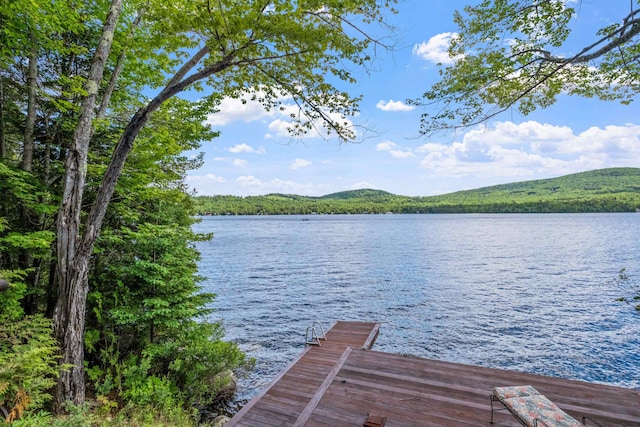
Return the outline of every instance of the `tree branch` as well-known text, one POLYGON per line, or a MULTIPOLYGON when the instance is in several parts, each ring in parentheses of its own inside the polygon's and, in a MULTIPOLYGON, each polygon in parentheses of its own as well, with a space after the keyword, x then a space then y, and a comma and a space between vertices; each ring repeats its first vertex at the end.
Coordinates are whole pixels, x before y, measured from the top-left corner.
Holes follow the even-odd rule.
POLYGON ((537 50, 545 56, 538 59, 542 61, 558 63, 585 63, 598 58, 604 55, 615 48, 624 44, 640 33, 640 19, 629 19, 639 13, 640 10, 636 10, 626 17, 622 26, 615 31, 603 37, 591 45, 586 47, 579 53, 570 58, 552 57, 548 51, 537 50), (596 51, 588 55, 584 54, 607 40, 612 40, 596 51), (628 33, 624 31, 629 30, 628 33))

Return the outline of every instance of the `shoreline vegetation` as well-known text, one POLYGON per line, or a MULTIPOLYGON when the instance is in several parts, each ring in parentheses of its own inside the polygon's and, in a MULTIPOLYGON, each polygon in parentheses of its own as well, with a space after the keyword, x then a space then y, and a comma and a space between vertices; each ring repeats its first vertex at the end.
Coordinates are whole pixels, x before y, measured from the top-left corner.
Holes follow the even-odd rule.
POLYGON ((579 213, 602 212, 636 212, 640 210, 640 168, 607 168, 547 179, 511 183, 427 197, 412 197, 392 194, 381 190, 366 189, 347 191, 316 197, 275 193, 262 196, 249 196, 245 197, 225 195, 207 196, 194 196, 194 202, 197 215, 297 215, 332 214, 426 214, 449 213, 579 213))

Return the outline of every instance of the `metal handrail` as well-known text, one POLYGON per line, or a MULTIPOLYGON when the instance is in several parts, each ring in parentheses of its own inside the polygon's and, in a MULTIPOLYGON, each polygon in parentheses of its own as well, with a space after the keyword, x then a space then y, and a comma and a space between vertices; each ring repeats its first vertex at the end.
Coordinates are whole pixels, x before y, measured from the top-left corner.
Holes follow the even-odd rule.
POLYGON ((317 325, 319 326, 322 333, 322 334, 319 338, 319 339, 326 340, 326 337, 324 329, 322 325, 319 321, 314 321, 312 324, 312 328, 313 326, 315 330, 315 326, 317 325))
POLYGON ((311 326, 307 328, 305 336, 305 341, 307 345, 314 345, 321 346, 320 340, 325 340, 326 342, 326 337, 324 329, 321 323, 317 321, 314 321, 311 326), (318 334, 318 329, 315 327, 318 326, 320 331, 321 331, 321 335, 318 334))
POLYGON ((310 326, 309 326, 306 331, 306 344, 309 345, 316 345, 321 346, 319 338, 317 332, 314 327, 310 326), (309 336, 309 332, 311 332, 311 336, 309 336))

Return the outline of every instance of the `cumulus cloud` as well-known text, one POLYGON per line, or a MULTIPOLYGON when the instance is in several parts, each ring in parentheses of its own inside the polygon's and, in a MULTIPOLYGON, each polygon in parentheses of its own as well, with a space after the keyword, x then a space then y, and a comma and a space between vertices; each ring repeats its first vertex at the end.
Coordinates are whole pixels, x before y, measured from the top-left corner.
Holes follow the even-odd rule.
POLYGON ((314 186, 310 184, 303 184, 288 180, 284 180, 276 178, 268 180, 263 180, 251 175, 237 177, 236 182, 239 184, 248 192, 252 194, 283 193, 288 193, 304 195, 305 194, 311 194, 314 190, 314 186))
POLYGON ((218 107, 219 111, 208 115, 206 123, 215 127, 224 126, 230 123, 238 121, 251 122, 273 115, 273 111, 269 112, 265 110, 263 106, 259 102, 250 100, 233 98, 224 98, 218 107))
POLYGON ((581 133, 567 144, 563 144, 558 150, 563 153, 599 153, 606 154, 610 157, 618 159, 637 159, 640 155, 640 125, 630 125, 623 126, 606 126, 604 129, 596 127, 592 127, 581 133))
POLYGON ((434 175, 458 178, 472 176, 495 177, 515 179, 526 179, 537 176, 559 175, 594 169, 616 166, 636 166, 640 161, 640 125, 629 124, 624 126, 593 127, 576 134, 570 127, 553 125, 534 121, 528 121, 518 124, 511 122, 498 122, 490 127, 480 126, 465 133, 460 140, 446 144, 441 144, 430 142, 414 148, 402 147, 392 141, 382 141, 375 146, 377 151, 386 152, 396 158, 407 159, 419 155, 421 167, 428 169, 434 175))
POLYGON ((352 190, 365 189, 378 189, 378 187, 373 184, 370 183, 365 181, 361 181, 352 185, 351 188, 352 190))
POLYGON ((232 147, 228 148, 228 151, 232 153, 245 153, 260 154, 264 154, 266 151, 264 147, 262 146, 255 148, 245 143, 241 143, 243 144, 238 144, 232 147))
MULTIPOLYGON (((268 128, 270 133, 266 134, 266 137, 273 137, 274 134, 281 137, 292 137, 290 132, 294 127, 294 122, 287 115, 287 118, 278 118, 269 123, 268 128)), ((307 133, 298 137, 306 139, 317 138, 327 138, 331 136, 328 131, 325 124, 322 120, 313 121, 312 129, 307 133)), ((355 137, 357 133, 354 123, 351 120, 344 117, 337 113, 331 112, 325 112, 328 117, 333 121, 340 124, 353 132, 355 137)), ((292 106, 294 112, 291 114, 296 115, 299 113, 299 108, 292 106)))
POLYGON ((376 108, 377 108, 383 111, 411 111, 416 107, 405 104, 403 101, 395 101, 391 99, 385 102, 386 101, 381 100, 376 104, 376 108))
POLYGON ((247 166, 248 162, 246 160, 240 159, 234 159, 232 163, 233 165, 233 166, 242 168, 247 166))
POLYGON ((432 37, 427 41, 414 45, 413 50, 413 54, 425 60, 438 64, 452 64, 455 62, 455 58, 451 58, 448 53, 448 49, 452 39, 458 36, 458 34, 454 32, 446 32, 444 33, 438 34, 432 37))
POLYGON ((384 141, 376 145, 376 151, 383 151, 387 152, 394 157, 399 158, 407 158, 416 156, 410 149, 401 148, 395 143, 391 141, 384 141))
POLYGON ((565 126, 556 126, 530 121, 522 123, 501 122, 490 128, 479 128, 467 132, 461 140, 447 145, 428 143, 417 148, 415 152, 423 156, 421 166, 430 170, 435 174, 459 177, 478 175, 528 179, 528 177, 543 174, 548 176, 550 172, 556 176, 585 170, 609 167, 613 164, 617 166, 636 166, 640 160, 640 125, 608 126, 603 129, 595 127, 578 134, 565 126))
POLYGON ((305 159, 297 158, 288 166, 292 169, 296 170, 305 167, 309 166, 313 163, 305 159))
POLYGON ((213 175, 215 174, 208 174, 204 175, 195 175, 187 176, 186 179, 189 182, 200 182, 223 183, 227 181, 223 178, 224 177, 213 175))
POLYGON ((389 151, 398 145, 391 141, 383 141, 385 142, 378 143, 376 146, 376 150, 379 151, 389 151))
MULTIPOLYGON (((290 130, 294 128, 294 122, 292 118, 302 114, 299 106, 293 101, 291 96, 283 94, 277 95, 274 100, 280 103, 278 107, 272 108, 267 111, 258 99, 265 97, 265 92, 258 90, 236 98, 227 97, 223 99, 217 107, 218 112, 210 114, 205 122, 210 125, 220 127, 236 122, 251 122, 261 120, 269 123, 268 128, 269 132, 265 134, 265 138, 272 138, 276 136, 291 137, 290 130), (253 95, 255 92, 255 100, 253 95)), ((327 138, 331 136, 327 130, 323 121, 319 120, 312 123, 312 129, 306 134, 299 136, 303 138, 327 138)), ((348 128, 356 135, 355 126, 351 120, 327 109, 324 114, 332 120, 348 128)), ((339 104, 346 101, 338 97, 328 102, 339 104)))
POLYGON ((223 191, 217 191, 219 184, 223 184, 227 182, 223 177, 212 174, 208 174, 204 175, 188 175, 186 178, 186 182, 189 187, 193 189, 198 189, 198 192, 202 193, 211 194, 221 194, 223 191))

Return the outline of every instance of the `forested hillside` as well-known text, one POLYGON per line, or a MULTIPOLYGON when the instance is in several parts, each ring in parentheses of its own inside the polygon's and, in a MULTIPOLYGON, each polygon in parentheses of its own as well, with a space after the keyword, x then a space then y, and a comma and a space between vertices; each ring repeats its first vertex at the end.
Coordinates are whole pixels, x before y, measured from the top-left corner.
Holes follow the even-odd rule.
POLYGON ((378 190, 358 190, 341 192, 319 197, 278 194, 242 197, 236 196, 198 196, 194 198, 198 215, 260 215, 299 214, 430 213, 540 213, 563 212, 632 212, 640 207, 640 168, 610 168, 562 176, 557 178, 512 183, 429 197, 412 197, 397 195, 378 190))

